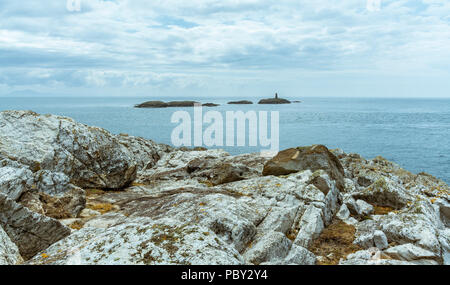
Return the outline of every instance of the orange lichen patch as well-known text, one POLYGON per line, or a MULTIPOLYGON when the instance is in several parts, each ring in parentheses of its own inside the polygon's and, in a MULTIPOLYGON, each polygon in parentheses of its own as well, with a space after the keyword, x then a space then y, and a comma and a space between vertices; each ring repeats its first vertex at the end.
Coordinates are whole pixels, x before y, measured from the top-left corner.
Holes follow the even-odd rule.
POLYGON ((89 197, 102 195, 106 193, 106 191, 99 189, 87 189, 85 190, 86 196, 87 197, 89 197))
POLYGON ((362 250, 360 246, 353 244, 356 230, 354 226, 349 225, 339 220, 334 220, 331 225, 324 229, 320 236, 314 241, 309 250, 317 256, 322 256, 323 258, 316 263, 319 265, 338 265, 340 258, 346 258, 346 256, 357 251, 362 250))
POLYGON ((42 253, 41 256, 44 260, 45 259, 49 257, 48 254, 44 253, 42 253))
POLYGON ((142 183, 133 182, 129 185, 135 187, 144 186, 148 186, 146 184, 142 183))
POLYGON ((380 206, 375 204, 371 204, 374 208, 374 215, 385 215, 391 212, 394 212, 395 209, 391 207, 385 206, 380 206))
POLYGON ((210 182, 212 181, 207 180, 205 181, 198 181, 201 183, 207 186, 208 187, 214 187, 215 186, 214 183, 210 182))
POLYGON ((295 232, 291 230, 290 231, 286 233, 286 237, 292 241, 294 241, 295 240, 298 233, 295 232))
POLYGON ((82 227, 83 229, 84 223, 80 221, 76 221, 74 222, 71 224, 70 223, 70 228, 71 228, 75 230, 80 230, 82 227))
POLYGON ((102 214, 104 214, 111 211, 116 209, 116 208, 113 204, 107 203, 88 203, 87 206, 87 208, 100 212, 102 214))
POLYGON ((206 206, 206 203, 202 202, 198 204, 200 205, 198 206, 206 206))

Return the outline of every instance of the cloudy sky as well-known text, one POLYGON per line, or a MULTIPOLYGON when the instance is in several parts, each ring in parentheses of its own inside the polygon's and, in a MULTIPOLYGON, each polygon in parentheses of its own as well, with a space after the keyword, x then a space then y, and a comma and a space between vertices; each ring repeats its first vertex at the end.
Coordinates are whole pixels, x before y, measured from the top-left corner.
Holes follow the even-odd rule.
POLYGON ((41 0, 0 0, 0 94, 19 94, 29 90, 45 94, 92 96, 110 95, 121 96, 248 96, 272 95, 275 91, 288 97, 321 96, 351 96, 450 97, 450 1, 445 0, 216 0, 41 0))

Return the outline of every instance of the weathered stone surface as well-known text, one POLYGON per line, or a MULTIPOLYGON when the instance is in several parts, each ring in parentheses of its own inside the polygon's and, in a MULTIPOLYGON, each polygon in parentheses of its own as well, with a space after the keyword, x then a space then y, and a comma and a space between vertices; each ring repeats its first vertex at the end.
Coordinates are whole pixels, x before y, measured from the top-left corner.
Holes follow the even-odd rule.
POLYGON ((419 247, 409 243, 401 245, 392 247, 384 251, 384 253, 393 258, 399 260, 411 261, 427 259, 431 259, 439 262, 439 258, 438 254, 432 252, 419 247))
POLYGON ((356 199, 361 199, 365 201, 377 204, 383 206, 390 206, 398 209, 403 207, 409 202, 414 200, 411 194, 388 178, 380 178, 366 189, 362 191, 354 193, 353 196, 356 199))
POLYGON ((102 215, 101 214, 101 212, 94 210, 86 208, 82 210, 79 215, 80 218, 90 218, 94 217, 102 215))
POLYGON ((27 192, 22 195, 19 202, 21 204, 34 212, 53 218, 58 219, 76 218, 85 207, 86 203, 85 193, 83 189, 73 186, 72 188, 61 195, 55 196, 51 196, 42 192, 32 191, 27 192))
MULTIPOLYGON (((5 111, 0 113, 0 158, 16 161, 36 174, 49 172, 62 174, 68 177, 71 183, 79 187, 122 188, 134 180, 136 173, 136 165, 127 149, 120 144, 115 136, 102 129, 79 124, 69 118, 50 115, 41 115, 28 111, 5 111)), ((38 189, 49 194, 58 194, 52 189, 38 189)))
POLYGON ((244 257, 247 262, 258 265, 264 262, 268 262, 282 258, 286 257, 289 252, 292 242, 283 234, 279 232, 271 231, 266 234, 244 254, 244 257))
POLYGON ((344 204, 343 204, 336 215, 339 219, 343 221, 347 220, 350 216, 350 211, 349 211, 347 206, 344 204))
POLYGON ((199 159, 194 159, 188 163, 187 167, 187 171, 191 177, 197 177, 204 181, 213 185, 218 185, 232 182, 242 180, 244 179, 243 174, 249 170, 244 165, 225 163, 217 160, 199 159))
POLYGON ((76 232, 45 250, 46 258, 39 254, 26 264, 118 264, 122 265, 131 264, 154 265, 160 264, 201 265, 220 264, 233 265, 244 263, 237 250, 220 239, 206 227, 190 224, 181 224, 177 221, 166 219, 155 221, 149 218, 129 218, 126 222, 106 228, 98 228, 86 227, 76 232))
POLYGON ((382 231, 376 230, 374 233, 373 238, 374 246, 381 250, 385 249, 389 246, 387 237, 386 236, 382 231))
POLYGON ((398 244, 411 243, 433 252, 440 252, 440 244, 438 238, 438 231, 435 224, 432 223, 422 215, 409 213, 400 213, 396 215, 386 215, 376 219, 379 229, 383 231, 390 241, 398 242, 398 244))
POLYGON ((170 146, 162 144, 158 144, 152 141, 137 137, 122 134, 117 136, 119 143, 125 147, 130 153, 130 155, 135 163, 137 164, 138 173, 145 170, 150 169, 155 165, 162 156, 174 150, 174 148, 170 146))
POLYGON ((294 244, 307 248, 310 246, 313 239, 317 238, 320 234, 324 228, 324 225, 322 217, 322 211, 311 204, 306 210, 303 216, 299 227, 300 229, 296 238, 294 241, 294 244))
MULTIPOLYGON (((18 200, 21 195, 29 190, 34 181, 33 174, 30 170, 25 168, 5 167, 0 167, 0 193, 2 193, 14 200, 18 200)), ((1 153, 0 158, 1 160, 1 153)))
POLYGON ((15 244, 11 241, 9 237, 3 229, 1 225, 0 226, 0 265, 15 265, 23 261, 21 256, 20 255, 19 250, 15 244))
POLYGON ((341 190, 345 190, 344 177, 344 170, 339 160, 323 145, 314 145, 307 147, 292 148, 280 152, 272 159, 266 163, 263 171, 263 175, 284 175, 308 169, 312 171, 321 170, 325 170, 332 179, 336 181, 337 187, 341 190))
POLYGON ((285 261, 281 264, 300 265, 315 265, 316 263, 316 256, 305 248, 298 246, 294 244, 294 246, 293 244, 289 253, 284 260, 285 261))
POLYGON ((32 212, 25 207, 15 202, 4 195, 0 193, 0 224, 13 242, 18 246, 21 255, 24 259, 28 259, 32 257, 40 251, 45 249, 52 244, 70 234, 70 229, 69 229, 56 220, 32 212))
POLYGON ((374 209, 372 205, 369 204, 363 200, 357 200, 356 203, 357 208, 358 212, 358 215, 363 216, 367 216, 373 213, 374 209))

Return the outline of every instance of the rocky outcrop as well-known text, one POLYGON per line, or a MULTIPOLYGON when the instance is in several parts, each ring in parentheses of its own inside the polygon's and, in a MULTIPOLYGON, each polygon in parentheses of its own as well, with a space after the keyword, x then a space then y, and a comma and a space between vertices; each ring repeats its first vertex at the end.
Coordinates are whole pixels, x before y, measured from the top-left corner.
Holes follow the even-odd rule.
POLYGON ((49 115, 40 115, 28 111, 6 111, 0 113, 0 162, 3 167, 9 167, 1 172, 9 172, 0 178, 1 191, 14 199, 18 198, 27 188, 36 188, 47 194, 59 194, 65 192, 72 184, 80 187, 105 188, 116 189, 124 187, 134 180, 136 173, 136 165, 127 149, 119 143, 118 139, 103 129, 82 125, 68 118, 49 115), (15 191, 15 184, 22 184, 15 191))
POLYGON ((327 172, 329 176, 337 182, 337 186, 341 190, 345 189, 344 178, 344 170, 339 160, 323 145, 313 145, 313 146, 293 148, 282 151, 278 154, 264 166, 263 175, 285 175, 308 169, 312 171, 323 170, 327 172))
POLYGON ((257 103, 260 104, 290 104, 291 102, 289 100, 280 98, 270 98, 266 99, 262 99, 257 103))
POLYGON ((33 212, 21 205, 8 198, 4 195, 0 193, 0 225, 19 249, 21 255, 24 259, 28 259, 40 252, 59 240, 69 235, 71 231, 56 220, 33 212))
POLYGON ((149 218, 129 218, 127 223, 114 225, 106 229, 87 227, 74 233, 70 237, 55 244, 47 250, 45 256, 39 255, 32 259, 28 264, 49 264, 72 265, 89 264, 118 265, 137 264, 142 265, 171 264, 186 265, 209 264, 235 265, 244 263, 237 251, 230 245, 215 236, 208 228, 193 224, 181 224, 176 221, 168 219, 156 221, 149 218))
POLYGON ((450 190, 445 183, 427 174, 413 174, 380 157, 368 161, 357 154, 347 154, 341 150, 330 150, 321 145, 294 148, 282 151, 272 158, 251 154, 233 156, 222 150, 174 148, 147 140, 126 135, 115 136, 103 130, 78 124, 67 118, 39 115, 27 112, 3 112, 0 117, 0 129, 11 131, 1 133, 0 198, 0 263, 13 264, 25 259, 26 264, 325 264, 449 264, 450 242, 450 190), (103 148, 112 150, 107 156, 96 152, 103 148), (11 130, 16 121, 21 131, 11 130), (73 135, 67 134, 69 127, 75 130, 73 135), (71 139, 75 140, 72 147, 68 146, 71 139), (79 166, 76 170, 69 162, 79 166))
POLYGON ((137 171, 140 172, 150 169, 155 166, 159 159, 166 154, 174 150, 174 148, 170 146, 163 144, 158 144, 150 140, 148 140, 138 137, 130 136, 126 134, 120 134, 117 138, 119 143, 125 147, 129 152, 131 159, 135 162, 137 167, 137 171))

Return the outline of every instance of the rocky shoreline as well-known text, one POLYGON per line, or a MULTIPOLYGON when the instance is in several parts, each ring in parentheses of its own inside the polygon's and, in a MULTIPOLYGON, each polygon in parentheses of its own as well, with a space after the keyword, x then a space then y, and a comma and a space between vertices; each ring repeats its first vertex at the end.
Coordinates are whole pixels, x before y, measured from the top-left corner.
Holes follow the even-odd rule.
POLYGON ((383 158, 365 159, 359 155, 317 145, 287 149, 270 159, 256 154, 231 155, 221 150, 175 148, 141 138, 124 135, 114 135, 103 129, 84 125, 64 117, 38 114, 28 111, 3 111, 0 115, 0 264, 216 264, 431 264, 450 264, 450 189, 444 182, 426 173, 414 174, 383 158))

